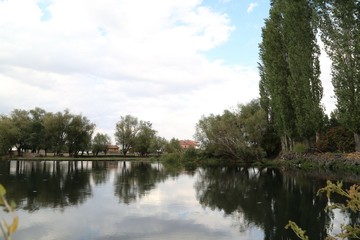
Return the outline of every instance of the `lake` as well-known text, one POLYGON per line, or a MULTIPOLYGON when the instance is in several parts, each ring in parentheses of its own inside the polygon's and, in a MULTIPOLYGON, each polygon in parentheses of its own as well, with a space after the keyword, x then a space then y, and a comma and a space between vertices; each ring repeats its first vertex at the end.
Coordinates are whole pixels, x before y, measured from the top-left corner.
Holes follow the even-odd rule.
POLYGON ((359 214, 336 211, 324 211, 328 201, 325 196, 316 196, 317 190, 325 186, 327 177, 333 180, 346 179, 346 186, 359 181, 359 176, 343 175, 317 171, 295 171, 267 168, 221 167, 201 168, 189 170, 162 165, 157 163, 110 161, 64 161, 60 162, 46 161, 0 161, 0 181, 7 189, 7 198, 16 202, 17 208, 16 212, 20 219, 20 227, 13 237, 14 240, 31 239, 43 240, 60 239, 119 239, 124 240, 149 239, 218 239, 228 240, 237 239, 297 239, 291 231, 283 229, 289 220, 295 221, 306 230, 311 239, 324 239, 328 232, 338 232, 340 224, 344 222, 359 223, 359 214))

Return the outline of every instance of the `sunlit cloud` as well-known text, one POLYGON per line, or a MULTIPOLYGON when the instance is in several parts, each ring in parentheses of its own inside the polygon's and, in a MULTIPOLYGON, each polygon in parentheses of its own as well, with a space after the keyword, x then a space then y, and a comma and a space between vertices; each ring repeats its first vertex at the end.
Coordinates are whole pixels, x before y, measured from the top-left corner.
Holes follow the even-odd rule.
POLYGON ((247 9, 247 13, 251 13, 258 5, 258 3, 257 2, 254 2, 250 3, 247 9))

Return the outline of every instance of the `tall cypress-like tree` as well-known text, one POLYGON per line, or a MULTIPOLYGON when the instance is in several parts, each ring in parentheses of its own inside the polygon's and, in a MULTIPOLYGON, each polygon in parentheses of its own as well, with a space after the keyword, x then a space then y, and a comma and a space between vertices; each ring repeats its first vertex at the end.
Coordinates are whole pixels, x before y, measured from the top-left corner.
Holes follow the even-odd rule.
POLYGON ((261 62, 259 67, 261 76, 260 87, 260 91, 261 103, 263 107, 267 107, 266 111, 271 119, 274 123, 275 127, 281 136, 282 150, 287 151, 292 150, 293 140, 296 135, 295 128, 295 118, 293 105, 289 93, 288 79, 290 75, 290 72, 288 62, 288 56, 284 31, 283 19, 283 15, 281 11, 283 7, 282 1, 273 0, 269 18, 265 22, 265 26, 262 31, 262 36, 263 40, 260 46, 260 56, 261 62))
POLYGON ((295 122, 298 135, 303 140, 309 142, 310 138, 316 133, 317 137, 320 130, 323 117, 323 109, 321 105, 321 100, 323 95, 323 91, 320 79, 320 70, 319 59, 320 51, 316 41, 316 36, 317 28, 316 28, 313 8, 309 0, 288 0, 284 2, 283 12, 284 16, 284 31, 288 56, 288 62, 290 73, 288 80, 290 96, 292 100, 296 118, 295 122))
POLYGON ((260 45, 260 64, 259 68, 261 78, 259 87, 262 105, 268 113, 268 116, 272 117, 276 127, 281 137, 282 147, 283 152, 291 150, 295 141, 308 141, 320 129, 323 112, 320 102, 322 97, 322 89, 319 77, 320 72, 318 59, 319 49, 316 43, 316 32, 313 17, 313 12, 309 0, 271 0, 270 16, 265 22, 262 34, 263 41, 260 45))
POLYGON ((339 120, 354 133, 355 145, 355 150, 360 152, 360 2, 353 0, 316 0, 317 11, 319 16, 320 22, 321 37, 326 46, 326 50, 332 61, 332 81, 337 101, 337 105, 339 116, 339 120))

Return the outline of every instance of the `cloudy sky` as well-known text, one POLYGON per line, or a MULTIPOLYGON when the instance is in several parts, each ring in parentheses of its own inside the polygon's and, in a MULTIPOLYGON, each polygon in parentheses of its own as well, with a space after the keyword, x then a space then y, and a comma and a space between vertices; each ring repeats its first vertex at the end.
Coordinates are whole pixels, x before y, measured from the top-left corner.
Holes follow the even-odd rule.
MULTIPOLYGON (((202 115, 219 114, 224 110, 258 97, 258 45, 261 40, 261 28, 269 10, 269 0, 85 0, 0 0, 0 114, 8 114, 16 108, 29 110, 37 106, 54 113, 68 108, 74 114, 83 114, 97 125, 97 131, 113 136, 115 125, 121 116, 129 114, 144 120, 152 122, 159 135, 168 138, 191 139, 195 131, 195 126, 202 115)), ((324 101, 328 111, 333 108, 334 102, 332 98, 331 85, 326 76, 329 72, 329 66, 323 64, 325 96, 324 101)), ((328 64, 328 59, 322 55, 323 62, 328 64)))

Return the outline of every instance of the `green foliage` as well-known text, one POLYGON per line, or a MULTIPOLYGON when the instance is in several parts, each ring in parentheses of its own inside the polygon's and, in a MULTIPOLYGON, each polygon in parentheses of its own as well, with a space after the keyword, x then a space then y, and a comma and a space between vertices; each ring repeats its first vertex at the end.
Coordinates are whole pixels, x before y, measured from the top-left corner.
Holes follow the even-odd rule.
POLYGON ((162 154, 165 150, 166 146, 168 143, 166 139, 162 137, 156 136, 155 135, 151 142, 150 149, 150 150, 152 153, 156 153, 158 155, 162 154))
POLYGON ((289 221, 287 225, 285 227, 286 229, 291 228, 298 237, 302 240, 309 240, 308 236, 305 235, 305 232, 307 232, 303 230, 299 227, 298 227, 296 223, 292 221, 289 221))
POLYGON ((130 149, 134 146, 135 142, 135 138, 139 130, 139 122, 137 118, 130 115, 125 115, 127 116, 121 116, 121 120, 116 124, 115 133, 115 138, 116 142, 122 146, 122 151, 124 155, 125 156, 130 149))
POLYGON ((8 153, 11 148, 15 145, 16 139, 16 135, 17 129, 16 131, 15 126, 9 117, 4 116, 0 116, 0 155, 4 155, 8 153))
POLYGON ((15 142, 14 144, 16 147, 18 151, 18 155, 20 156, 21 150, 25 149, 29 146, 27 141, 30 134, 30 117, 28 116, 28 112, 25 110, 16 109, 12 111, 10 118, 14 125, 14 129, 13 136, 15 138, 15 142))
MULTIPOLYGON (((281 12, 282 7, 280 1, 273 1, 273 3, 269 14, 269 18, 265 20, 265 26, 262 30, 262 42, 259 47, 260 53, 260 62, 259 67, 261 79, 259 85, 260 94, 262 106, 274 123, 275 128, 283 140, 294 136, 295 124, 295 118, 294 111, 290 97, 287 80, 288 80, 290 71, 287 61, 286 43, 284 37, 283 20, 281 12)), ((288 150, 283 143, 283 150, 288 150)))
POLYGON ((141 156, 144 156, 150 153, 151 149, 152 143, 154 140, 156 134, 156 130, 152 129, 152 124, 149 122, 144 121, 140 121, 138 133, 136 134, 134 142, 134 151, 140 153, 141 156))
POLYGON ((266 157, 268 158, 272 158, 277 157, 281 149, 281 145, 280 138, 273 125, 273 123, 272 121, 268 121, 267 125, 266 123, 266 128, 262 138, 261 144, 261 148, 266 152, 266 157))
POLYGON ((92 148, 93 154, 95 154, 97 156, 99 152, 104 152, 104 154, 106 154, 108 150, 107 146, 111 144, 111 140, 109 136, 107 134, 97 133, 94 137, 92 143, 92 148))
POLYGON ((152 123, 148 121, 138 120, 139 119, 130 115, 126 115, 125 117, 121 117, 121 119, 116 125, 115 134, 115 138, 116 142, 122 146, 122 151, 125 156, 129 152, 130 148, 132 152, 140 154, 141 156, 145 156, 150 153, 154 153, 159 154, 163 152, 167 141, 163 138, 156 136, 156 131, 152 127, 152 123))
POLYGON ((296 143, 293 148, 293 152, 298 153, 305 153, 308 149, 308 148, 305 144, 301 143, 296 143))
POLYGON ((323 114, 323 110, 320 103, 322 96, 322 86, 319 78, 320 72, 318 56, 320 52, 316 40, 316 30, 312 8, 309 1, 305 0, 296 1, 274 0, 271 5, 270 14, 269 18, 265 20, 265 26, 262 30, 262 42, 260 45, 260 61, 259 68, 261 80, 259 86, 261 101, 261 105, 267 114, 268 118, 281 137, 283 151, 287 151, 292 150, 293 144, 296 139, 301 141, 310 139, 317 132, 321 129, 323 114))
POLYGON ((253 161, 262 158, 264 155, 261 145, 264 133, 266 130, 267 121, 265 112, 260 108, 260 104, 258 100, 254 100, 246 105, 240 105, 233 113, 226 109, 222 115, 211 115, 207 117, 202 117, 196 127, 195 139, 200 143, 201 148, 208 157, 226 157, 232 159, 239 159, 245 161, 253 161))
POLYGON ((9 204, 5 197, 6 193, 6 191, 4 187, 0 184, 0 205, 4 206, 4 209, 11 218, 12 219, 11 223, 8 223, 4 218, 0 224, 0 228, 3 236, 5 240, 11 240, 12 238, 12 234, 17 230, 19 223, 19 217, 14 214, 15 203, 11 203, 9 204))
POLYGON ((52 150, 56 154, 63 152, 66 147, 71 155, 76 155, 80 151, 88 150, 90 147, 91 137, 95 127, 95 124, 91 123, 85 116, 70 114, 68 110, 56 113, 48 113, 44 110, 40 108, 36 108, 29 111, 17 109, 13 110, 10 116, 0 116, 0 154, 3 155, 9 152, 9 151, 14 145, 17 149, 19 157, 24 151, 30 150, 34 153, 44 149, 46 154, 48 150, 52 150))
POLYGON ((180 144, 180 141, 178 139, 174 138, 173 138, 166 144, 165 148, 165 152, 168 153, 178 153, 182 152, 183 149, 182 148, 180 144))
POLYGON ((79 115, 71 115, 70 120, 66 129, 66 135, 65 140, 69 153, 70 156, 74 155, 78 155, 78 152, 82 150, 83 151, 90 149, 91 139, 92 141, 92 135, 94 131, 95 127, 95 124, 92 124, 85 116, 79 115))
POLYGON ((171 164, 175 165, 180 164, 181 158, 182 158, 182 154, 180 153, 166 153, 162 155, 160 159, 161 161, 162 162, 166 164, 171 164))
MULTIPOLYGON (((327 185, 323 188, 318 191, 318 195, 325 192, 328 199, 329 205, 325 208, 331 210, 333 209, 350 210, 354 212, 360 212, 360 186, 355 184, 347 190, 343 190, 343 185, 340 181, 335 184, 330 181, 327 181, 327 185), (344 197, 347 199, 345 204, 332 203, 330 198, 332 194, 336 194, 344 197)), ((325 239, 331 240, 342 239, 354 238, 352 239, 360 239, 360 226, 358 225, 353 226, 349 225, 341 224, 341 233, 339 233, 334 236, 329 236, 325 239)), ((305 234, 305 231, 298 227, 296 223, 290 221, 285 227, 286 229, 290 227, 300 239, 304 240, 308 240, 308 238, 305 234)))
POLYGON ((360 22, 359 13, 360 1, 319 0, 315 1, 318 17, 322 40, 325 44, 326 50, 332 61, 332 82, 334 87, 334 91, 336 96, 339 119, 344 125, 354 133, 355 145, 355 150, 360 152, 360 98, 357 96, 360 96, 360 50, 359 46, 360 38, 360 22))

